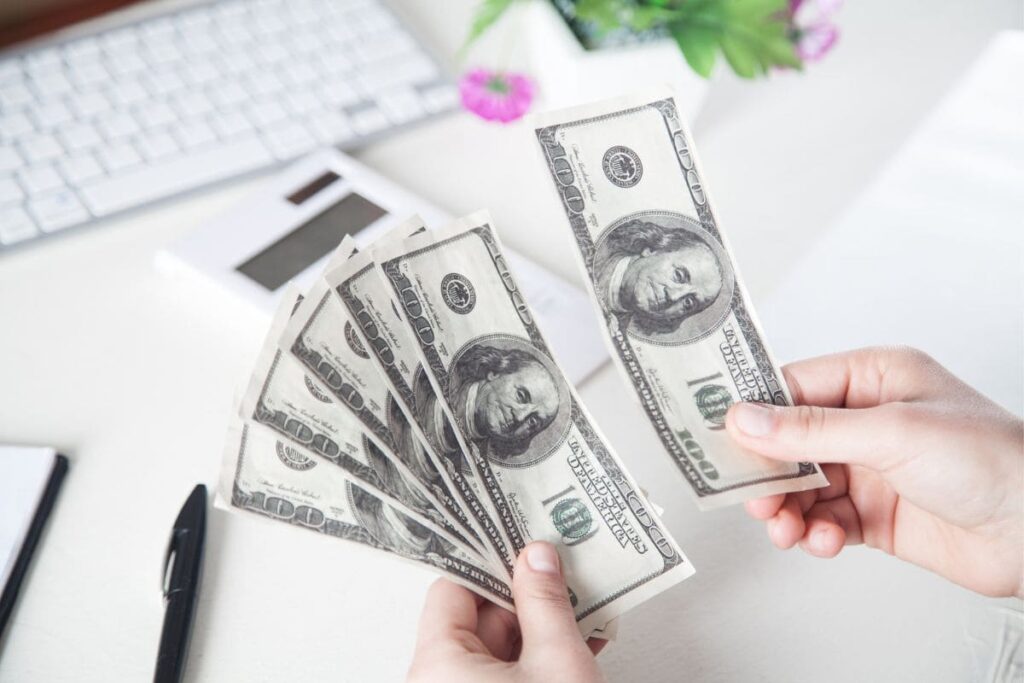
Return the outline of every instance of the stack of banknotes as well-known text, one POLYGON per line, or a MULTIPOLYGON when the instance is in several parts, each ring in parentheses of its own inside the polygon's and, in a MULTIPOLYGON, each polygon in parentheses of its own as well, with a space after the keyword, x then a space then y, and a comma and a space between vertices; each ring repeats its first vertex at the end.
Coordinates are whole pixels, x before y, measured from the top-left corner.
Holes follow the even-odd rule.
MULTIPOLYGON (((581 634, 608 637, 617 616, 694 574, 692 566, 597 425, 553 357, 507 262, 495 226, 484 211, 429 231, 414 217, 363 251, 346 237, 310 292, 290 292, 281 303, 229 430, 219 490, 220 504, 351 541, 427 567, 511 610, 510 578, 517 553, 532 540, 556 543, 581 634)), ((827 483, 816 465, 771 463, 739 450, 724 433, 724 414, 733 401, 791 402, 787 387, 764 341, 701 180, 693 147, 670 92, 649 93, 541 116, 532 139, 578 249, 577 254, 611 352, 665 448, 703 509, 768 494, 809 489, 827 483)))

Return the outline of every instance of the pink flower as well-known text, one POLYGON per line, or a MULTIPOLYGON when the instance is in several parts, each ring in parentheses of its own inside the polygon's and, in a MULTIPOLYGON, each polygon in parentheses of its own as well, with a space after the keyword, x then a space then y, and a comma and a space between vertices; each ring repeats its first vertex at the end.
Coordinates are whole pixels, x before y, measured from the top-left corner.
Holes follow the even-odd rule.
POLYGON ((789 5, 790 18, 793 29, 793 38, 796 45, 796 52, 802 61, 812 61, 821 59, 831 50, 840 35, 838 29, 830 20, 842 5, 842 0, 790 0, 789 5))
POLYGON ((523 116, 529 108, 534 96, 533 83, 525 76, 517 73, 493 71, 480 68, 467 72, 460 81, 460 91, 463 108, 486 120, 506 122, 513 121, 523 116))
POLYGON ((836 25, 825 22, 797 28, 796 52, 802 61, 815 61, 820 59, 828 53, 838 39, 838 30, 836 25))

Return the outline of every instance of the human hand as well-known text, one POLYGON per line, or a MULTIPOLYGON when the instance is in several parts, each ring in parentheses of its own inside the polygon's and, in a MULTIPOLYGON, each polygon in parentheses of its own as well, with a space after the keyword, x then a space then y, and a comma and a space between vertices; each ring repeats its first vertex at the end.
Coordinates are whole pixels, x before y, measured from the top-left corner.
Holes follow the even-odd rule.
POLYGON ((575 622, 557 552, 550 543, 536 542, 525 547, 517 559, 511 588, 516 608, 515 614, 451 582, 439 579, 430 588, 420 621, 420 632, 408 677, 410 681, 444 681, 448 683, 476 683, 480 681, 565 681, 569 683, 592 683, 605 680, 594 658, 607 641, 592 638, 585 642, 575 622))
POLYGON ((457 683, 541 681, 563 681, 569 683, 592 683, 604 680, 594 657, 607 641, 592 639, 586 643, 579 634, 556 550, 549 543, 535 542, 524 548, 517 559, 512 587, 517 613, 512 613, 447 580, 440 579, 430 588, 420 621, 417 646, 407 681, 457 683))
POLYGON ((976 592, 992 596, 1024 595, 1024 423, 959 380, 923 352, 899 348, 873 348, 802 361, 783 368, 797 407, 776 407, 745 403, 732 406, 726 420, 729 433, 743 448, 777 460, 821 462, 830 483, 826 488, 748 501, 747 513, 766 522, 769 536, 776 546, 786 549, 798 544, 811 555, 828 558, 836 555, 844 545, 863 543, 923 567, 976 592))

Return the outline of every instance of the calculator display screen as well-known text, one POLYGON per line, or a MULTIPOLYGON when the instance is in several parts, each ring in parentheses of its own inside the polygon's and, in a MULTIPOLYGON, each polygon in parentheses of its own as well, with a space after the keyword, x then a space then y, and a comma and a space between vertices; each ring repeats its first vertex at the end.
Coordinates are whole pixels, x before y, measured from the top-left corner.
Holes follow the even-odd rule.
POLYGON ((289 232, 241 264, 235 269, 269 290, 274 291, 337 247, 344 236, 355 234, 387 214, 385 210, 357 193, 351 193, 303 224, 289 232))

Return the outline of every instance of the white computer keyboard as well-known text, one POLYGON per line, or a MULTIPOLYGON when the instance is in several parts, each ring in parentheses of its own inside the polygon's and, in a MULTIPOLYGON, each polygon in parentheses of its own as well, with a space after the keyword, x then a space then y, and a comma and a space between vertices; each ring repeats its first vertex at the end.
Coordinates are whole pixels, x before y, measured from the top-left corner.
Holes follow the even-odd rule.
POLYGON ((457 91, 428 54, 379 0, 229 0, 208 2, 83 37, 52 43, 15 53, 0 54, 0 251, 117 213, 210 184, 289 161, 324 143, 350 148, 369 138, 451 108, 457 101, 457 91))

